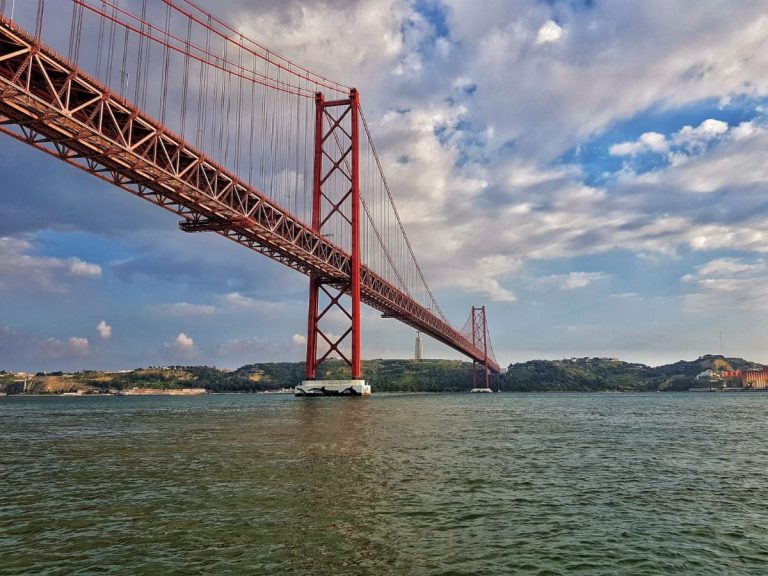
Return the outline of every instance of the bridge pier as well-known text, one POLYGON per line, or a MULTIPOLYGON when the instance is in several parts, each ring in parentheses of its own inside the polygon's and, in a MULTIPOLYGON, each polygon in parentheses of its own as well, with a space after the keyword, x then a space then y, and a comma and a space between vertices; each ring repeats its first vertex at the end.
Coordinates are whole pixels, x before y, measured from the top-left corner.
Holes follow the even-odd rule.
POLYGON ((361 379, 354 379, 352 380, 308 380, 302 381, 301 385, 295 387, 295 396, 367 396, 371 394, 371 386, 361 379))

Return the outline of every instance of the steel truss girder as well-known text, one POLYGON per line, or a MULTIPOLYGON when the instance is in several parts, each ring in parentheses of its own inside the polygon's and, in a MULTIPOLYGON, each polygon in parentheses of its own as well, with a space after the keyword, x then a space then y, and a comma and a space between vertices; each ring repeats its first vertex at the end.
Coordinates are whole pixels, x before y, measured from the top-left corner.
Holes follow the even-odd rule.
MULTIPOLYGON (((0 17, 0 131, 178 215, 186 221, 230 221, 231 227, 214 232, 308 275, 314 275, 343 292, 349 290, 351 256, 307 225, 168 130, 164 126, 69 63, 49 47, 35 42, 34 38, 5 18, 0 17)), ((476 360, 484 358, 482 352, 451 326, 366 267, 360 266, 361 300, 383 313, 391 315, 476 360)), ((498 365, 492 364, 490 369, 498 373, 498 365)))

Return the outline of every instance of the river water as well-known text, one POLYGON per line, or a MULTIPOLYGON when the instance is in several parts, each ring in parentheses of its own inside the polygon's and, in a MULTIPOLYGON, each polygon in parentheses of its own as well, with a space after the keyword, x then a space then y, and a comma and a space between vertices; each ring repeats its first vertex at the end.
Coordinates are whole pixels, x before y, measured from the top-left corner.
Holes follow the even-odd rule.
POLYGON ((301 399, 277 395, 225 395, 202 397, 0 397, 0 574, 68 575, 73 574, 304 574, 530 574, 723 575, 768 573, 768 394, 660 394, 376 395, 369 399, 301 399))

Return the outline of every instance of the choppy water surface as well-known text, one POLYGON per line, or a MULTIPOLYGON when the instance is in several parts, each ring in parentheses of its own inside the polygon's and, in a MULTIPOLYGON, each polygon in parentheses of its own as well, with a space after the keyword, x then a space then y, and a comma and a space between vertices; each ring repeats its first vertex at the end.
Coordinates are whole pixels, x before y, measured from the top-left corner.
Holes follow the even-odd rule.
POLYGON ((765 574, 768 570, 768 442, 768 394, 496 395, 379 395, 369 399, 298 399, 288 396, 218 396, 187 398, 0 398, 0 574, 628 574, 765 574))

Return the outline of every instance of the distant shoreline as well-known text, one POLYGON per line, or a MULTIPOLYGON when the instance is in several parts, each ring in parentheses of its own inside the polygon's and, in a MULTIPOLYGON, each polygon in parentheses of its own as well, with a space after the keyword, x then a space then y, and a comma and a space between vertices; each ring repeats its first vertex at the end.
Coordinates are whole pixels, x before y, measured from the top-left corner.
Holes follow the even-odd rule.
MULTIPOLYGON (((505 373, 491 377, 489 387, 498 392, 671 392, 760 391, 768 389, 768 372, 762 364, 720 355, 704 355, 695 360, 654 367, 604 357, 555 360, 539 360, 510 364, 505 373)), ((54 394, 81 395, 120 394, 182 396, 212 393, 288 393, 305 378, 304 362, 272 362, 246 365, 236 370, 224 370, 206 366, 176 366, 154 367, 115 372, 97 371, 37 373, 33 374, 0 371, 0 394, 54 394)), ((378 360, 363 361, 363 377, 375 392, 468 392, 474 387, 471 363, 455 360, 378 360)), ((318 373, 320 379, 336 380, 348 378, 348 367, 339 360, 322 363, 318 373)))

